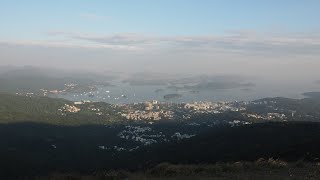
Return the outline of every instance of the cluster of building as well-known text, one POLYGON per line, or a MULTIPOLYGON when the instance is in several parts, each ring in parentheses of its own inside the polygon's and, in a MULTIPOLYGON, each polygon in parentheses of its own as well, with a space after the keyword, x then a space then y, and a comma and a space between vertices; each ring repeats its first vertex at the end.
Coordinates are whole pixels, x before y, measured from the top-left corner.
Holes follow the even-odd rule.
POLYGON ((184 139, 188 139, 195 136, 195 135, 182 134, 179 132, 177 132, 171 136, 171 138, 175 138, 179 140, 184 139))
POLYGON ((87 103, 91 103, 92 102, 88 100, 84 100, 82 101, 77 101, 73 103, 76 105, 82 105, 87 103))
POLYGON ((242 111, 246 110, 246 107, 243 105, 238 105, 240 104, 235 105, 235 103, 231 102, 196 102, 192 103, 188 103, 184 105, 184 107, 185 109, 194 111, 198 113, 221 113, 227 111, 242 111))
MULTIPOLYGON (((104 114, 103 113, 101 109, 94 106, 96 105, 92 104, 88 104, 90 105, 86 108, 90 111, 92 111, 96 113, 96 115, 100 116, 104 114)), ((91 101, 85 100, 83 101, 74 102, 75 105, 82 105, 86 104, 91 103, 91 101)))
POLYGON ((66 104, 64 106, 59 109, 58 110, 58 111, 66 113, 66 112, 71 113, 76 113, 80 111, 81 109, 75 106, 66 104))
POLYGON ((101 109, 94 106, 94 104, 91 104, 86 108, 90 111, 92 111, 96 113, 96 115, 100 116, 104 114, 103 113, 101 109))
MULTIPOLYGON (((82 96, 86 94, 85 90, 86 91, 91 91, 95 90, 95 87, 93 86, 80 86, 79 84, 71 83, 66 83, 65 85, 64 83, 64 88, 59 90, 57 89, 50 89, 52 90, 44 89, 40 89, 40 95, 47 96, 49 95, 47 94, 58 94, 70 92, 79 92, 83 91, 83 93, 75 94, 74 95, 74 96, 78 96, 80 95, 82 96)), ((93 92, 89 92, 89 94, 91 93, 93 92)))
POLYGON ((63 85, 66 87, 64 88, 74 88, 79 85, 75 83, 67 83, 63 85))
POLYGON ((235 120, 227 122, 232 126, 230 127, 242 125, 248 125, 253 123, 251 122, 237 120, 235 120))
POLYGON ((122 151, 127 151, 131 152, 135 150, 139 149, 139 146, 137 146, 133 148, 127 148, 115 146, 109 146, 111 147, 100 145, 102 146, 98 146, 99 149, 104 150, 114 150, 119 152, 122 151))
POLYGON ((162 142, 168 142, 172 140, 178 140, 187 139, 195 136, 196 135, 185 134, 178 132, 175 133, 171 136, 167 136, 161 132, 157 132, 153 130, 153 129, 149 127, 131 126, 126 126, 125 129, 118 134, 118 137, 127 141, 132 141, 140 143, 144 146, 146 146, 162 142))
POLYGON ((152 133, 152 129, 149 127, 131 126, 126 126, 126 129, 119 133, 118 135, 121 139, 130 140, 132 141, 139 142, 144 145, 146 146, 149 145, 156 143, 157 143, 159 138, 165 137, 161 132, 158 134, 149 134, 152 133))
POLYGON ((277 101, 273 100, 262 100, 260 101, 256 101, 248 102, 248 104, 257 105, 262 105, 269 109, 267 113, 261 113, 257 114, 251 113, 243 113, 243 115, 249 118, 252 118, 264 120, 278 120, 287 121, 288 117, 285 114, 289 115, 290 114, 293 118, 296 112, 296 111, 280 109, 277 105, 277 101))
POLYGON ((286 118, 285 114, 275 113, 267 113, 267 119, 269 120, 278 119, 285 120, 286 118))
POLYGON ((160 108, 159 103, 158 105, 158 101, 154 100, 150 102, 145 102, 145 110, 148 111, 155 110, 159 110, 160 108))
POLYGON ((126 105, 122 105, 121 109, 125 110, 121 112, 121 116, 129 120, 151 120, 172 119, 176 118, 189 119, 195 114, 207 113, 207 114, 211 113, 215 114, 222 113, 228 111, 235 111, 237 112, 246 110, 246 105, 248 105, 244 103, 226 102, 201 102, 174 104, 159 103, 158 101, 154 100, 150 102, 146 102, 142 104, 126 105), (177 117, 176 110, 183 111, 182 117, 177 117))
POLYGON ((44 96, 48 96, 48 94, 54 94, 65 93, 66 92, 65 88, 64 90, 58 90, 56 89, 54 90, 40 89, 40 94, 38 95, 44 96))
POLYGON ((174 115, 174 112, 170 110, 164 110, 160 108, 160 103, 157 102, 159 101, 154 100, 150 102, 145 102, 143 105, 143 109, 137 110, 136 109, 131 107, 129 109, 127 106, 126 110, 127 109, 126 111, 121 113, 121 116, 124 117, 129 120, 153 120, 157 121, 163 119, 173 119, 174 115))
POLYGON ((17 93, 19 92, 15 93, 16 95, 29 97, 33 97, 35 94, 31 92, 23 93, 17 93))
MULTIPOLYGON (((182 103, 162 103, 154 100, 143 103, 140 103, 116 105, 114 104, 110 107, 115 109, 113 110, 118 112, 119 115, 128 120, 146 120, 150 122, 157 121, 165 119, 184 119, 182 120, 192 119, 195 115, 200 114, 216 114, 230 112, 237 112, 241 113, 243 117, 248 118, 266 120, 281 120, 286 121, 287 117, 280 110, 276 108, 276 101, 267 101, 231 102, 220 101, 218 102, 204 102, 182 103), (251 105, 258 105, 265 105, 274 107, 270 113, 256 113, 247 111, 247 108, 251 105)), ((86 104, 91 102, 89 101, 80 101, 78 102, 74 102, 74 106, 70 105, 66 105, 58 110, 64 112, 76 113, 81 109, 75 106, 86 104)), ((99 116, 103 115, 102 110, 94 106, 94 104, 89 104, 88 106, 84 106, 90 111, 94 112, 99 116)), ((235 121, 228 124, 235 125, 241 124, 244 122, 239 122, 235 121)), ((68 88, 76 86, 76 84, 65 84, 68 88)), ((143 140, 138 138, 138 142, 143 140)), ((293 117, 295 112, 292 112, 293 117)))
POLYGON ((121 116, 124 117, 129 120, 155 120, 155 121, 163 119, 173 119, 173 114, 175 114, 171 111, 166 111, 162 110, 158 111, 142 111, 139 110, 130 112, 124 113, 122 113, 121 116))
POLYGON ((281 120, 285 121, 287 120, 287 116, 286 115, 282 113, 278 113, 272 112, 273 113, 262 114, 258 114, 246 113, 242 113, 243 116, 250 118, 265 120, 281 120))
POLYGON ((40 91, 41 91, 43 96, 47 96, 48 94, 48 90, 44 89, 40 89, 40 91))
POLYGON ((213 103, 211 102, 203 102, 197 103, 199 102, 195 102, 193 103, 188 103, 184 105, 185 110, 186 109, 189 109, 197 111, 205 111, 212 110, 213 108, 213 103))
MULTIPOLYGON (((188 103, 183 106, 184 110, 189 110, 189 112, 183 115, 183 119, 189 119, 191 118, 193 113, 223 113, 227 111, 241 112, 242 116, 248 118, 258 119, 263 120, 279 120, 286 121, 287 119, 286 114, 282 113, 281 109, 279 109, 274 105, 278 102, 274 101, 253 101, 251 102, 200 102, 188 103), (275 112, 263 113, 257 113, 247 112, 247 107, 250 105, 266 105, 271 109, 275 112)), ((250 122, 247 122, 235 120, 236 121, 230 121, 229 124, 233 126, 236 125, 245 125, 249 123, 250 122)), ((296 111, 292 111, 292 117, 294 116, 295 112, 296 111)))
POLYGON ((264 119, 266 118, 262 115, 249 113, 243 113, 241 114, 245 117, 257 119, 264 119))

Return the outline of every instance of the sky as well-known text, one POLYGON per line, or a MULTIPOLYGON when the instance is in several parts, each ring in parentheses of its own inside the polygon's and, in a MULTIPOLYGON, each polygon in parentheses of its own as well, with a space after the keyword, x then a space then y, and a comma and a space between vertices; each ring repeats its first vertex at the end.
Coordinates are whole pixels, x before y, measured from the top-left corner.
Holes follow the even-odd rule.
POLYGON ((284 76, 285 71, 291 75, 311 77, 318 76, 317 67, 320 67, 320 0, 244 0, 240 1, 232 0, 139 0, 119 0, 115 1, 101 0, 30 0, 26 1, 8 0, 0 0, 0 65, 26 65, 49 66, 63 68, 77 68, 97 70, 130 71, 147 71, 207 73, 241 73, 263 76, 272 73, 274 77, 284 76))

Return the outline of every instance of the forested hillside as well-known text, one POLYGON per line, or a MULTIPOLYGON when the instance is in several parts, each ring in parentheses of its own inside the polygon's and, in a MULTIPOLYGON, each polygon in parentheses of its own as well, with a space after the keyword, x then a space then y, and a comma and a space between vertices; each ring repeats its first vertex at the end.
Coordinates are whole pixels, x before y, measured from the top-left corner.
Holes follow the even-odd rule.
POLYGON ((120 118, 109 104, 103 103, 94 103, 79 105, 78 108, 83 110, 76 112, 69 112, 65 109, 62 109, 67 105, 73 107, 74 102, 62 99, 57 99, 45 97, 31 97, 21 96, 10 94, 5 94, 1 93, 0 96, 0 123, 28 122, 35 122, 52 124, 59 125, 71 125, 94 124, 105 124, 114 121, 119 120, 120 118), (101 109, 101 114, 98 114, 90 109, 101 109))

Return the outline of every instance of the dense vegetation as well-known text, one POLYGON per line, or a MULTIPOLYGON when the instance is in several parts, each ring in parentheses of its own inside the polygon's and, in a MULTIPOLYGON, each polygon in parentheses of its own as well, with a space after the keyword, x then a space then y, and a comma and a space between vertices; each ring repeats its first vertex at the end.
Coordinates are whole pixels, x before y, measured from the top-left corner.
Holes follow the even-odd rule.
POLYGON ((156 166, 143 171, 134 172, 119 170, 118 171, 110 170, 100 171, 85 175, 77 173, 56 173, 45 176, 29 177, 30 178, 25 177, 24 180, 49 180, 68 180, 72 179, 91 180, 107 180, 111 179, 116 180, 128 179, 133 180, 139 180, 143 179, 154 180, 174 180, 178 179, 189 180, 199 179, 204 180, 208 180, 217 179, 222 180, 239 179, 259 179, 263 180, 276 179, 282 180, 301 179, 306 179, 315 180, 320 178, 320 174, 319 165, 315 163, 307 163, 302 161, 298 161, 293 163, 287 163, 285 161, 270 159, 259 159, 253 162, 216 163, 214 164, 191 164, 187 165, 181 164, 176 164, 162 163, 156 166))
POLYGON ((260 104, 250 105, 247 110, 249 112, 253 112, 265 114, 272 112, 284 113, 287 117, 291 117, 287 120, 292 121, 312 121, 319 122, 320 120, 320 98, 314 97, 299 99, 292 99, 286 98, 279 97, 275 98, 267 98, 258 100, 255 102, 270 102, 272 103, 264 104, 265 103, 260 104))
MULTIPOLYGON (((42 124, 12 124, 0 125, 0 174, 7 177, 14 175, 43 175, 54 172, 74 172, 86 174, 91 174, 94 172, 124 169, 125 170, 135 171, 147 169, 153 167, 162 162, 167 162, 177 164, 213 164, 219 162, 254 161, 260 158, 268 159, 272 157, 275 159, 281 159, 291 163, 300 160, 315 162, 319 161, 320 135, 320 123, 300 123, 266 123, 240 127, 211 127, 206 128, 197 136, 193 138, 178 142, 162 143, 151 146, 146 146, 133 152, 123 151, 108 151, 97 148, 101 145, 114 145, 123 146, 130 145, 130 142, 120 139, 117 135, 124 127, 124 125, 109 126, 107 127, 98 125, 92 126, 65 127, 42 124)), ((152 125, 154 129, 158 129, 164 132, 181 128, 182 124, 173 124, 161 123, 152 125)))
POLYGON ((109 104, 103 103, 91 103, 84 105, 79 106, 83 110, 78 113, 66 113, 62 114, 58 109, 60 109, 66 104, 73 105, 73 102, 67 100, 61 99, 57 99, 45 97, 31 97, 21 96, 9 94, 0 93, 0 123, 27 122, 33 122, 46 123, 58 125, 70 125, 93 124, 105 124, 116 121, 121 120, 119 116, 109 104), (99 116, 94 112, 93 112, 88 109, 90 105, 92 105, 100 109, 104 114, 103 116, 99 116))
POLYGON ((18 96, 9 94, 5 94, 1 93, 0 96, 0 118, 1 122, 12 122, 26 120, 35 121, 39 120, 46 121, 50 118, 54 117, 58 117, 58 109, 68 103, 70 103, 69 101, 61 99, 52 99, 44 97, 34 97, 18 96))
MULTIPOLYGON (((92 178, 100 177, 100 171, 106 179, 110 174, 123 175, 121 170, 125 170, 126 176, 139 177, 149 177, 196 176, 199 169, 207 176, 228 176, 235 171, 246 174, 245 168, 265 170, 274 168, 268 164, 276 165, 285 161, 285 170, 274 177, 280 177, 289 172, 287 164, 293 164, 297 161, 306 161, 314 165, 307 165, 314 170, 315 178, 319 175, 315 168, 320 159, 320 125, 319 121, 320 103, 318 98, 293 99, 279 98, 269 98, 258 100, 256 104, 248 106, 248 112, 255 112, 264 114, 270 112, 284 113, 289 117, 288 122, 269 122, 231 127, 228 123, 218 123, 219 121, 236 119, 241 120, 247 120, 238 112, 230 112, 212 115, 208 114, 200 114, 187 121, 160 121, 151 125, 145 122, 125 122, 118 113, 120 110, 109 104, 98 102, 94 102, 77 105, 82 111, 74 113, 58 110, 67 104, 74 106, 74 102, 62 99, 56 99, 45 97, 30 97, 1 93, 0 98, 0 179, 16 178, 17 176, 44 177, 52 173, 76 173, 81 177, 85 175, 93 176, 92 178), (120 138, 119 133, 128 130, 128 126, 153 129, 142 135, 155 135, 160 134, 166 137, 171 137, 177 133, 195 135, 181 140, 160 141, 151 145, 143 145, 139 142, 128 139, 120 138), (267 159, 263 168, 255 163, 248 164, 244 162, 253 162, 262 158, 267 159), (133 151, 116 149, 122 147, 127 149, 140 146, 133 151), (100 149, 102 145, 110 149, 100 149), (91 109, 100 109, 98 113, 91 109), (289 116, 294 112, 295 116, 289 116), (111 150, 110 147, 118 147, 111 150), (239 165, 238 161, 243 162, 239 165), (189 125, 193 123, 198 125, 189 125), (171 164, 162 164, 166 162, 171 164)), ((63 178, 66 176, 57 176, 53 175, 52 178, 63 178)), ((305 168, 305 173, 310 173, 305 168)))

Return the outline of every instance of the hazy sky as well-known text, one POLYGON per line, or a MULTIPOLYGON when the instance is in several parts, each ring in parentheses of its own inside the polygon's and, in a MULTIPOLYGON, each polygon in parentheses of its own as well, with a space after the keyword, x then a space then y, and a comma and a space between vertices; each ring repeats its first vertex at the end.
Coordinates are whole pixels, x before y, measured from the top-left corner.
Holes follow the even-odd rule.
POLYGON ((261 76, 269 75, 276 77, 294 76, 298 77, 303 76, 309 77, 320 76, 319 70, 320 64, 320 0, 314 0, 207 0, 120 0, 114 1, 100 0, 30 0, 26 1, 8 0, 0 0, 0 65, 26 65, 49 66, 64 68, 77 68, 103 70, 124 71, 190 72, 195 73, 238 73, 261 76))

